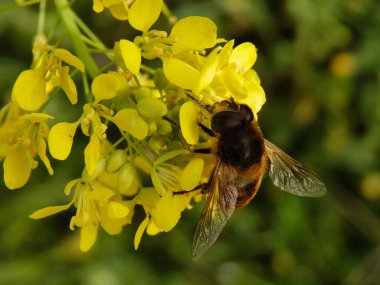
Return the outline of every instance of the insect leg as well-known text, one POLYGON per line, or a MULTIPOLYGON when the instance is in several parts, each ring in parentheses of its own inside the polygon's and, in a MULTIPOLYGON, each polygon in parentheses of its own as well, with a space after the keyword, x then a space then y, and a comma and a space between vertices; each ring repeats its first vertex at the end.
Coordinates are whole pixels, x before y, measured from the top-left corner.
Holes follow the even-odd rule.
POLYGON ((188 91, 184 93, 187 95, 185 96, 187 96, 197 103, 200 106, 206 110, 210 113, 213 113, 214 111, 214 105, 212 105, 206 104, 202 102, 193 96, 193 94, 188 91))
POLYGON ((209 186, 209 183, 205 183, 201 184, 190 190, 186 191, 187 190, 181 191, 175 191, 174 190, 173 195, 181 195, 189 193, 201 189, 201 192, 202 194, 207 193, 207 190, 209 186))
POLYGON ((201 148, 197 149, 193 149, 192 152, 195 153, 206 154, 210 154, 212 153, 211 148, 201 148))
POLYGON ((208 135, 212 137, 216 137, 216 133, 211 129, 207 127, 201 123, 198 122, 198 124, 204 132, 208 134, 208 135))
POLYGON ((172 119, 166 116, 163 116, 163 119, 169 122, 174 125, 180 130, 180 128, 179 124, 172 119))

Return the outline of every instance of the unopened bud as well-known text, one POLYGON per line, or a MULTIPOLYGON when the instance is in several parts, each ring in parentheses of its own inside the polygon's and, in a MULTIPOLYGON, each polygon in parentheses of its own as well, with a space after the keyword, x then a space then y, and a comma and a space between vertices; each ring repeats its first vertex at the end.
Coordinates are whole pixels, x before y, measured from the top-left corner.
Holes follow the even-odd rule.
POLYGON ((106 172, 110 173, 114 173, 120 169, 127 160, 128 158, 124 151, 120 149, 114 151, 109 158, 106 165, 106 172))

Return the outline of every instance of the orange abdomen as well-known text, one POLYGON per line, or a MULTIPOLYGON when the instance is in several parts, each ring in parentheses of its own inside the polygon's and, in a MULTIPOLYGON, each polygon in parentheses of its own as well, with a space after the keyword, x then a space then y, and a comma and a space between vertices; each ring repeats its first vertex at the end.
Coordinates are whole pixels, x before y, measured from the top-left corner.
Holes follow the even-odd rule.
POLYGON ((240 208, 248 204, 255 196, 259 189, 264 175, 266 170, 266 166, 267 158, 264 152, 260 162, 253 164, 248 170, 242 171, 237 171, 236 184, 239 193, 235 208, 240 208))

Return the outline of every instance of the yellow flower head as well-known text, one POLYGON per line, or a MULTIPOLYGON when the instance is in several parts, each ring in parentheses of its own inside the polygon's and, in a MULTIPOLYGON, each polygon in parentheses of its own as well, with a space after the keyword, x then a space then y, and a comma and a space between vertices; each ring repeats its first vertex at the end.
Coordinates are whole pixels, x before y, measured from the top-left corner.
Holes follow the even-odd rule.
POLYGON ((3 120, 0 129, 0 136, 1 158, 4 159, 4 179, 6 186, 10 189, 16 189, 25 185, 29 179, 32 170, 38 166, 38 161, 34 160, 38 156, 45 165, 50 175, 54 173, 46 154, 47 140, 49 129, 45 121, 54 118, 46 114, 40 113, 33 113, 22 115, 20 109, 17 105, 13 104, 7 106, 1 110, 3 120))
POLYGON ((77 69, 82 72, 84 72, 84 66, 80 59, 71 54, 70 52, 64 49, 50 47, 49 46, 38 45, 34 47, 35 52, 38 52, 39 56, 36 60, 33 68, 22 72, 17 79, 12 90, 12 99, 23 109, 29 111, 34 111, 42 107, 49 99, 48 95, 51 90, 57 86, 61 87, 72 104, 77 104, 77 92, 75 84, 69 74, 69 66, 63 64, 65 63, 77 69))

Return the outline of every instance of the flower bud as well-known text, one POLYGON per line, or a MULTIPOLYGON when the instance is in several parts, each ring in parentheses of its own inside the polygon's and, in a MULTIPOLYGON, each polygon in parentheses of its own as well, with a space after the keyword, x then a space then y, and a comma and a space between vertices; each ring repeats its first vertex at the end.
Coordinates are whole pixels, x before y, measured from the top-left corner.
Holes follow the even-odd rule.
POLYGON ((165 141, 162 137, 158 136, 152 136, 149 140, 149 146, 155 151, 159 151, 162 147, 164 145, 165 141))
POLYGON ((146 87, 140 87, 137 91, 136 96, 135 96, 137 101, 139 101, 145 98, 151 98, 152 96, 152 92, 150 88, 146 87))
POLYGON ((169 85, 169 82, 164 73, 162 68, 158 68, 160 69, 157 69, 154 75, 154 76, 153 80, 156 87, 160 90, 162 90, 169 85))
POLYGON ((89 181, 96 179, 101 173, 105 168, 106 166, 106 162, 104 158, 100 158, 98 162, 97 162, 94 170, 90 176, 88 173, 87 168, 84 168, 82 175, 82 178, 89 181))
POLYGON ((125 163, 121 169, 119 170, 118 177, 118 188, 121 193, 129 192, 128 189, 132 186, 135 181, 135 171, 131 163, 125 163))
POLYGON ((114 173, 120 169, 127 160, 128 158, 124 151, 120 149, 118 149, 112 153, 107 162, 106 168, 106 172, 110 173, 114 173))
POLYGON ((145 116, 146 118, 155 119, 155 120, 159 119, 167 113, 167 108, 165 104, 161 101, 159 99, 151 98, 145 98, 141 100, 140 100, 137 105, 137 109, 141 115, 145 116))
POLYGON ((157 133, 160 135, 166 135, 172 132, 172 128, 171 123, 165 120, 161 120, 157 122, 157 133))

